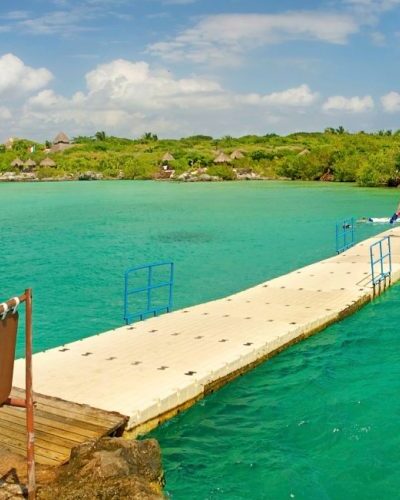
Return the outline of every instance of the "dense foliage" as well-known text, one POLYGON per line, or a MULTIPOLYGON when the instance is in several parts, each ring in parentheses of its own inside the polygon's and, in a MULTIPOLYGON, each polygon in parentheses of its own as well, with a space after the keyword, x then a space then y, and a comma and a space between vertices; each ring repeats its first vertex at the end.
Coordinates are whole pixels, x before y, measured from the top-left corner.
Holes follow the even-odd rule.
MULTIPOLYGON (((326 180, 342 182, 355 182, 364 186, 397 186, 400 182, 400 134, 389 131, 380 131, 374 134, 346 132, 342 127, 326 129, 323 133, 298 133, 285 136, 270 134, 263 136, 249 135, 238 138, 227 136, 217 139, 204 135, 198 135, 175 140, 160 139, 149 131, 137 140, 109 136, 103 131, 97 132, 93 137, 81 136, 75 138, 71 147, 63 151, 48 154, 56 163, 56 167, 38 167, 36 171, 39 178, 73 175, 88 171, 99 172, 106 178, 149 179, 156 177, 160 170, 164 153, 173 154, 174 160, 169 162, 169 167, 175 170, 175 178, 185 172, 198 170, 228 180, 236 178, 236 172, 253 172, 265 178, 282 178, 304 180, 326 180), (241 151, 245 157, 222 164, 215 164, 214 159, 222 152, 228 155, 237 150, 241 151)), ((17 157, 24 161, 31 158, 38 163, 45 157, 44 150, 46 146, 26 140, 14 140, 12 150, 0 146, 0 172, 11 171, 10 163, 17 157)))

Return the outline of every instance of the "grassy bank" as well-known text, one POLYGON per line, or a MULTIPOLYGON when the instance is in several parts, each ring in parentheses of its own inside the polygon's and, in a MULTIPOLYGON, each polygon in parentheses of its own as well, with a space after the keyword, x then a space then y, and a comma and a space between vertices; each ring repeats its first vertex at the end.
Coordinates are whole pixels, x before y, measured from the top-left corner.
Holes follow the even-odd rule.
MULTIPOLYGON (((163 156, 168 152, 175 158, 167 163, 175 171, 174 179, 186 172, 197 171, 225 180, 235 179, 238 174, 252 173, 265 178, 286 178, 300 180, 320 180, 342 182, 355 182, 363 186, 396 186, 400 184, 400 133, 387 131, 371 134, 361 132, 349 134, 340 127, 319 133, 298 133, 285 136, 270 134, 263 136, 250 135, 238 138, 224 137, 219 139, 198 135, 177 140, 159 139, 153 134, 149 133, 137 140, 107 136, 102 131, 91 137, 75 137, 71 147, 48 155, 55 161, 57 167, 39 166, 33 169, 39 179, 79 174, 88 171, 101 173, 104 178, 151 179, 159 175, 163 156), (242 157, 222 163, 214 163, 215 158, 222 152, 229 156, 236 151, 240 151, 242 157)), ((0 172, 12 171, 11 162, 17 157, 24 161, 31 157, 38 165, 45 156, 45 145, 26 140, 15 140, 11 149, 0 147, 0 172), (28 150, 34 145, 34 153, 28 150)))

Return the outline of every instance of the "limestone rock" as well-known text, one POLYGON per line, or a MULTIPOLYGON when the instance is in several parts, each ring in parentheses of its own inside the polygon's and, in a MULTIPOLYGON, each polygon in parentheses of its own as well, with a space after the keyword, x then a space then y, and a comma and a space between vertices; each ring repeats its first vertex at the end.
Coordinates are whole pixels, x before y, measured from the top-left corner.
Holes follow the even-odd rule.
POLYGON ((103 438, 96 442, 90 441, 74 449, 71 454, 70 462, 59 470, 55 481, 38 490, 37 500, 52 500, 56 499, 69 500, 109 500, 132 499, 154 500, 163 499, 162 488, 164 484, 164 478, 162 470, 160 449, 157 441, 151 439, 142 441, 132 440, 127 440, 123 438, 103 438))

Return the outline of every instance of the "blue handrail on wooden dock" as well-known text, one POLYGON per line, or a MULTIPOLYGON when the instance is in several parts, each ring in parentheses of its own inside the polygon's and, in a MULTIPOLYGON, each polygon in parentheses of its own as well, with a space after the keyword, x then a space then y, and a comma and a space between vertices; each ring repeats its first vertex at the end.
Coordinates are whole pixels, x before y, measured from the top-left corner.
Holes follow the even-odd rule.
POLYGON ((133 267, 127 270, 124 277, 124 319, 127 325, 136 319, 142 320, 149 315, 157 316, 160 312, 171 312, 173 305, 174 266, 173 262, 167 261, 152 263, 133 267), (145 294, 146 307, 134 312, 129 312, 129 297, 136 294, 145 294), (163 289, 161 288, 167 288, 168 296, 167 301, 158 305, 154 305, 152 294, 153 290, 163 289), (146 283, 144 286, 130 288, 131 281, 136 274, 142 270, 147 270, 146 283), (154 282, 154 268, 166 267, 168 276, 167 281, 154 282))

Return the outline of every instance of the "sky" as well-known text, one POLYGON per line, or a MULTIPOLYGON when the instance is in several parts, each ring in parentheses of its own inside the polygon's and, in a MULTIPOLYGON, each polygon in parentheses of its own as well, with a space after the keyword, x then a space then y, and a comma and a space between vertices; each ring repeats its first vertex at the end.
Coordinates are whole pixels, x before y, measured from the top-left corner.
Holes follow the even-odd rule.
POLYGON ((91 135, 103 129, 107 134, 135 138, 146 132, 156 133, 160 137, 177 138, 197 134, 205 134, 214 136, 279 133, 286 134, 298 131, 314 131, 341 125, 352 130, 400 129, 400 0, 79 0, 0 0, 0 141, 12 137, 26 137, 42 141, 51 140, 61 130, 70 136, 91 135))

